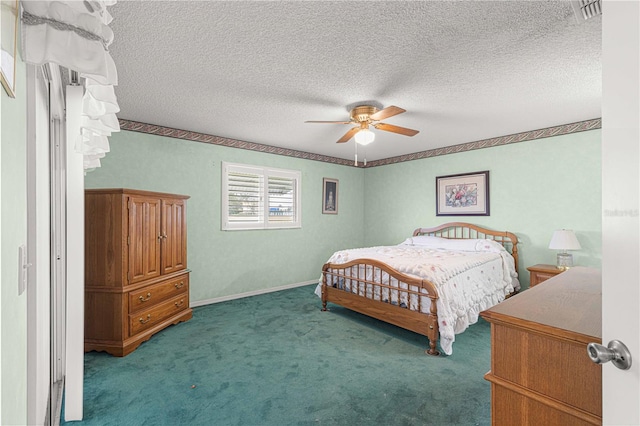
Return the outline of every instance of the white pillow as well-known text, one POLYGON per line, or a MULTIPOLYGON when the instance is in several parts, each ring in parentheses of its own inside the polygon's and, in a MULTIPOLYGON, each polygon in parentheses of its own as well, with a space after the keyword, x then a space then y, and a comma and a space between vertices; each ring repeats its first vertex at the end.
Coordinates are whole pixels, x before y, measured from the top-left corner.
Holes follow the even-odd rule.
POLYGON ((476 251, 480 251, 498 253, 502 252, 506 250, 503 245, 499 243, 494 240, 484 239, 479 239, 476 245, 476 251))
POLYGON ((485 239, 451 239, 433 236, 415 236, 406 239, 401 245, 409 245, 443 249, 447 250, 460 251, 485 252, 491 252, 498 253, 505 250, 501 244, 493 240, 485 239))
POLYGON ((448 239, 440 237, 432 236, 413 236, 415 237, 410 237, 405 240, 402 244, 403 245, 424 246, 436 248, 440 247, 443 243, 444 245, 448 239))
POLYGON ((498 253, 505 250, 501 244, 493 240, 485 239, 451 239, 443 244, 442 248, 449 250, 484 252, 491 252, 498 253))
POLYGON ((470 251, 475 252, 478 244, 479 240, 475 239, 449 239, 440 247, 447 250, 458 251, 470 251))

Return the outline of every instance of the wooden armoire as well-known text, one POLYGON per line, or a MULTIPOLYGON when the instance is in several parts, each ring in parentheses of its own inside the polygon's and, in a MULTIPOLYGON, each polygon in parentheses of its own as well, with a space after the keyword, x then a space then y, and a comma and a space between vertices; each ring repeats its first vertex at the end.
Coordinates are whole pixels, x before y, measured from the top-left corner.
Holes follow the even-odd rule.
POLYGON ((105 351, 115 356, 125 356, 156 333, 172 324, 188 320, 193 316, 189 304, 189 272, 187 268, 186 201, 188 196, 120 188, 116 189, 91 189, 85 191, 85 351, 105 351))

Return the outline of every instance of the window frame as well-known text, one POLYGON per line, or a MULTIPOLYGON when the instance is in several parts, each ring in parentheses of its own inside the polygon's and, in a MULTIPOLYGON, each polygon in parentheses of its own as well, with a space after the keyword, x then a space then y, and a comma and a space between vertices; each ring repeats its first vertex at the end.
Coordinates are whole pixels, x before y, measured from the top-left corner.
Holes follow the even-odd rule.
POLYGON ((221 228, 223 231, 269 229, 291 229, 302 228, 301 207, 301 172, 297 170, 280 169, 276 168, 250 165, 246 164, 226 162, 222 161, 221 202, 221 228), (260 180, 260 185, 262 190, 260 202, 261 206, 261 213, 257 215, 255 221, 243 222, 238 222, 230 221, 229 210, 229 179, 230 173, 244 173, 258 176, 260 180), (274 178, 280 178, 291 179, 294 183, 295 188, 292 201, 295 206, 292 221, 269 221, 269 177, 274 178))

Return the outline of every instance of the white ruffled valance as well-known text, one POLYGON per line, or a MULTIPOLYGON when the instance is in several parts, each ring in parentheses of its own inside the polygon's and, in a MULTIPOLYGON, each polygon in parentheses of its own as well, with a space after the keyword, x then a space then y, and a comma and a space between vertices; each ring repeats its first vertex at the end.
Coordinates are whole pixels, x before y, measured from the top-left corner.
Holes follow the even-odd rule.
POLYGON ((108 136, 120 130, 116 113, 120 112, 113 86, 117 85, 117 69, 108 49, 113 40, 113 33, 109 26, 112 18, 106 7, 114 5, 116 0, 34 1, 22 1, 22 49, 25 62, 36 65, 54 63, 79 73, 84 79, 85 86, 82 110, 83 115, 80 133, 76 138, 75 150, 84 155, 84 169, 89 170, 100 166, 100 160, 109 150, 108 136))

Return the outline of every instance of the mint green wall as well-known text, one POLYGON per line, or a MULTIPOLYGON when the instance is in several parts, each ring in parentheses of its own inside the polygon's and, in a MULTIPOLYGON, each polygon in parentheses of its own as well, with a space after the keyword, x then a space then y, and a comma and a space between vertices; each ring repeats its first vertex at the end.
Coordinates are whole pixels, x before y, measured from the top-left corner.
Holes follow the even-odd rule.
POLYGON ((360 169, 125 131, 111 136, 112 151, 103 161, 103 167, 86 175, 86 187, 125 187, 186 194, 192 197, 188 203, 188 239, 189 266, 192 271, 192 301, 200 301, 311 280, 318 276, 321 265, 333 251, 342 248, 398 243, 411 234, 414 228, 458 220, 480 224, 491 228, 515 232, 519 238, 521 283, 528 287, 527 267, 536 263, 555 263, 555 253, 547 248, 553 231, 560 228, 575 229, 583 249, 574 253, 576 264, 601 267, 601 233, 600 130, 566 135, 366 169, 360 169), (221 161, 225 161, 302 170, 303 229, 295 230, 220 231, 221 161), (441 175, 490 170, 490 217, 435 217, 435 177, 441 175), (340 179, 338 216, 321 214, 322 177, 340 179))
POLYGON ((26 217, 26 65, 18 59, 16 77, 16 99, 9 98, 1 87, 1 152, 0 157, 1 213, 1 297, 0 302, 1 314, 1 414, 0 423, 4 425, 22 425, 27 423, 27 315, 26 292, 18 297, 18 247, 27 243, 26 217))
POLYGON ((110 137, 111 151, 103 160, 101 168, 87 174, 85 182, 86 188, 123 187, 191 195, 187 205, 188 235, 188 265, 191 270, 191 301, 200 301, 318 279, 322 265, 334 251, 346 247, 361 246, 363 242, 364 204, 364 175, 361 169, 324 163, 133 132, 123 131, 110 137), (221 161, 296 170, 302 171, 302 228, 281 230, 222 231, 220 219, 221 203, 221 161), (322 183, 323 177, 339 179, 339 215, 325 215, 321 213, 322 183))
POLYGON ((427 227, 456 220, 474 223, 498 230, 506 230, 516 233, 520 241, 519 245, 521 282, 526 287, 530 281, 525 267, 538 263, 555 264, 555 252, 547 249, 554 229, 574 229, 583 249, 573 253, 575 264, 599 267, 601 263, 601 130, 590 131, 435 157, 385 166, 365 169, 365 245, 395 244, 404 240, 417 227, 427 227), (435 215, 435 178, 439 176, 490 170, 490 216, 445 217, 435 215))

